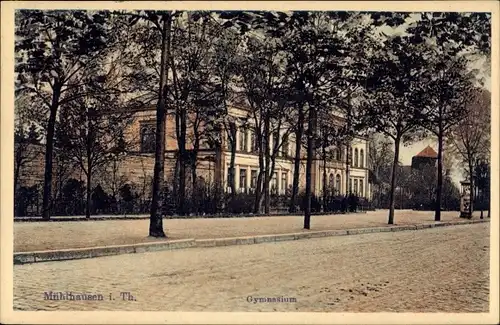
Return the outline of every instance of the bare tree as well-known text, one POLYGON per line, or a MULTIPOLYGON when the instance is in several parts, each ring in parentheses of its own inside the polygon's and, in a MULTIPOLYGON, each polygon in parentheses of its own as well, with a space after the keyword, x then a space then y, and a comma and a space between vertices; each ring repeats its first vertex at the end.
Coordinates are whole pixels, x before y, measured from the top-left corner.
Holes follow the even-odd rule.
POLYGON ((110 27, 107 19, 108 13, 77 10, 73 11, 54 11, 22 10, 16 13, 16 50, 19 60, 16 64, 16 70, 18 77, 17 90, 41 100, 46 108, 48 117, 46 122, 45 147, 45 164, 42 213, 44 219, 49 219, 51 210, 53 155, 55 126, 59 107, 85 95, 81 93, 69 92, 80 85, 80 71, 101 55, 106 48, 108 32, 110 27))
POLYGON ((425 43, 434 45, 434 53, 425 59, 427 68, 427 77, 428 82, 419 94, 423 109, 422 113, 425 118, 424 126, 438 137, 438 170, 435 213, 435 221, 441 221, 441 197, 443 178, 443 159, 444 140, 450 129, 465 117, 464 105, 470 100, 470 91, 473 86, 474 75, 468 70, 469 56, 480 54, 489 54, 491 50, 491 15, 487 13, 460 13, 452 12, 430 13, 421 13, 421 18, 410 26, 408 30, 414 43, 425 43))
POLYGON ((280 66, 279 62, 282 58, 279 52, 278 45, 273 41, 265 42, 257 37, 248 36, 246 40, 246 50, 242 56, 239 74, 241 86, 244 90, 245 98, 250 108, 250 112, 248 117, 251 121, 259 156, 259 172, 256 186, 254 208, 255 213, 260 212, 263 201, 266 214, 269 212, 269 186, 273 171, 275 159, 283 139, 281 135, 276 138, 276 143, 271 147, 271 138, 276 132, 280 134, 282 130, 287 106, 283 94, 286 90, 284 70, 280 66))
POLYGON ((32 120, 31 112, 36 109, 37 104, 26 99, 26 98, 21 97, 16 99, 15 108, 14 148, 14 193, 16 193, 21 173, 27 163, 35 159, 41 152, 34 148, 35 146, 40 144, 41 137, 39 128, 32 120))
POLYGON ((423 121, 423 126, 437 137, 438 143, 438 160, 435 218, 436 222, 441 220, 441 199, 443 179, 443 160, 444 142, 451 129, 466 117, 466 107, 471 99, 473 84, 473 77, 468 70, 467 61, 464 57, 452 56, 446 53, 438 53, 432 56, 432 60, 427 66, 425 87, 421 87, 420 97, 420 102, 422 106, 421 114, 423 121))
POLYGON ((113 158, 118 153, 125 150, 126 145, 123 139, 123 130, 130 121, 130 113, 109 113, 108 109, 112 106, 113 101, 105 96, 98 96, 95 98, 81 98, 76 100, 70 105, 65 105, 62 107, 58 129, 59 142, 61 145, 61 149, 67 153, 69 158, 79 166, 86 176, 86 217, 90 219, 91 211, 92 175, 99 169, 107 165, 113 158))
MULTIPOLYGON (((474 172, 476 163, 479 158, 489 156, 490 130, 490 107, 491 95, 488 91, 481 89, 477 89, 470 95, 473 98, 465 108, 465 118, 451 128, 447 138, 452 153, 465 163, 467 167, 468 178, 471 182, 471 194, 474 199, 474 172)), ((470 212, 473 213, 473 204, 470 204, 470 212)))
POLYGON ((367 84, 367 89, 370 94, 370 104, 367 116, 375 130, 392 139, 394 144, 394 154, 392 166, 388 224, 394 224, 395 192, 400 146, 410 141, 415 131, 419 128, 421 121, 420 109, 414 102, 414 89, 418 89, 423 86, 423 80, 420 76, 425 68, 419 62, 427 50, 424 46, 414 46, 408 37, 393 36, 395 37, 388 37, 385 41, 386 46, 374 55, 371 72, 367 84))
POLYGON ((393 143, 379 134, 374 134, 369 142, 368 157, 368 166, 371 171, 374 185, 373 197, 376 204, 380 208, 382 194, 387 186, 389 186, 391 178, 391 172, 392 160, 394 156, 393 143))

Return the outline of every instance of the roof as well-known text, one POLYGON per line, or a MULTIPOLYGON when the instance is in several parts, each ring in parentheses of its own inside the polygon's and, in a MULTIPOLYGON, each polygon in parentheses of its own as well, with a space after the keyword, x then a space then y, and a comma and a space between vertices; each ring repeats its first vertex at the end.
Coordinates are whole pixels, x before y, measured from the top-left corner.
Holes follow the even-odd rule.
POLYGON ((435 150, 432 147, 428 146, 426 148, 421 151, 421 152, 416 155, 416 157, 437 158, 437 154, 435 150))

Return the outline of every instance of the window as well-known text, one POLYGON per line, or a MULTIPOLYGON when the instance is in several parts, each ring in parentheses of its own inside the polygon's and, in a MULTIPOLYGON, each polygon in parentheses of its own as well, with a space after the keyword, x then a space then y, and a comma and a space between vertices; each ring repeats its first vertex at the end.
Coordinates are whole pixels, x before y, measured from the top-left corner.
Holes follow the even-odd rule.
POLYGON ((141 152, 146 153, 151 153, 155 152, 155 128, 156 128, 154 123, 143 123, 141 126, 140 136, 141 140, 141 152))
POLYGON ((359 192, 360 196, 364 197, 364 191, 363 184, 363 180, 360 180, 359 183, 359 192))
POLYGON ((340 193, 341 187, 341 176, 337 174, 336 177, 336 182, 335 189, 336 193, 340 193))
POLYGON ((350 164, 352 168, 354 165, 354 158, 353 160, 354 154, 353 154, 354 152, 352 147, 350 150, 350 164))
POLYGON ((364 152, 362 148, 360 151, 360 167, 363 168, 364 166, 364 152))
POLYGON ((250 132, 251 146, 250 150, 252 151, 250 152, 258 152, 258 142, 257 135, 254 129, 251 129, 250 132))
POLYGON ((285 193, 286 193, 286 191, 288 187, 287 180, 288 172, 282 172, 281 187, 282 192, 285 193))
POLYGON ((354 194, 358 195, 358 181, 356 178, 354 181, 354 194))
POLYGON ((357 147, 354 151, 354 167, 358 167, 358 150, 357 147))
POLYGON ((332 188, 334 187, 334 176, 332 172, 329 176, 329 187, 332 188))
POLYGON ((287 157, 289 154, 289 139, 288 135, 284 135, 283 137, 281 150, 281 154, 283 157, 287 157))
POLYGON ((246 182, 247 178, 246 173, 246 169, 240 169, 240 173, 239 178, 240 181, 239 186, 241 189, 246 189, 246 182))
POLYGON ((251 179, 250 188, 255 189, 257 184, 257 170, 251 170, 251 179))
POLYGON ((352 178, 349 178, 349 194, 352 193, 352 178))
MULTIPOLYGON (((275 146, 281 144, 279 143, 280 141, 280 137, 279 132, 274 132, 273 134, 271 148, 271 152, 273 152, 273 151, 275 147, 275 146)), ((279 150, 278 153, 279 154, 280 154, 279 150)))
MULTIPOLYGON (((229 125, 228 132, 226 133, 227 145, 227 149, 233 151, 233 145, 236 146, 236 138, 237 134, 236 129, 237 131, 236 126, 234 122, 231 122, 229 125)), ((238 149, 236 148, 234 148, 234 149, 238 149)))
MULTIPOLYGON (((227 173, 227 192, 230 193, 231 193, 231 180, 232 182, 231 168, 228 168, 227 173)), ((234 175, 233 176, 234 178, 234 175)))
POLYGON ((277 172, 275 172, 274 171, 273 176, 270 183, 270 187, 271 193, 275 193, 277 189, 277 172))
POLYGON ((239 129, 239 150, 245 152, 249 151, 248 150, 247 142, 247 129, 243 127, 239 129))
POLYGON ((338 146, 335 150, 335 157, 337 161, 340 161, 342 159, 341 154, 341 150, 338 146))

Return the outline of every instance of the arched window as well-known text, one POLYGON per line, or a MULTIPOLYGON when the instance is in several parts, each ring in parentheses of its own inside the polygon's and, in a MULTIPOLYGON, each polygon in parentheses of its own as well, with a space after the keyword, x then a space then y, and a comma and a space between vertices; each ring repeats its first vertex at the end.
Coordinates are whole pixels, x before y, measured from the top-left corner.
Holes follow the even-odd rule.
POLYGON ((341 188, 341 177, 338 173, 336 176, 335 192, 339 194, 340 194, 341 188))
POLYGON ((329 176, 329 187, 332 188, 334 187, 334 176, 332 172, 329 176))
POLYGON ((151 123, 147 123, 149 124, 143 124, 141 127, 141 135, 140 133, 141 139, 141 152, 146 153, 150 153, 155 152, 155 125, 151 123))
POLYGON ((358 167, 358 150, 357 147, 354 151, 354 167, 358 167))
POLYGON ((364 168, 364 150, 362 149, 360 149, 360 167, 363 168, 364 168))
POLYGON ((247 152, 248 147, 247 144, 248 140, 247 133, 247 128, 245 127, 240 127, 238 131, 239 137, 239 150, 243 152, 247 152))

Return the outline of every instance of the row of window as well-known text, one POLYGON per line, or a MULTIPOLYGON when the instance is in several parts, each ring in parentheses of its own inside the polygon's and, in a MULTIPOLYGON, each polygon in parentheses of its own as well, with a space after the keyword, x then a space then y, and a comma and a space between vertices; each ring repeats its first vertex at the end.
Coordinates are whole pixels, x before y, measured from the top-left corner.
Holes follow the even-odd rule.
MULTIPOLYGON (((247 185, 247 169, 243 168, 239 168, 239 184, 236 184, 239 188, 244 190, 248 188, 247 185)), ((249 189, 255 189, 257 184, 258 170, 252 169, 250 172, 250 180, 249 189)), ((283 191, 288 188, 288 172, 284 170, 281 174, 281 190, 283 191)), ((278 187, 278 172, 274 172, 270 182, 270 187, 271 191, 276 191, 278 187)), ((230 169, 228 169, 228 183, 231 183, 231 178, 230 169)))
MULTIPOLYGON (((254 189, 256 188, 258 174, 258 170, 250 170, 250 184, 249 188, 247 186, 247 169, 243 168, 239 168, 239 184, 237 184, 238 188, 242 191, 246 191, 247 189, 254 189)), ((359 196, 364 196, 364 183, 363 179, 351 178, 349 180, 349 192, 359 196)), ((329 187, 339 193, 341 189, 341 177, 338 173, 335 177, 332 172, 329 176, 329 187)), ((281 186, 280 188, 283 193, 288 187, 288 171, 281 172, 281 186)), ((271 192, 277 191, 278 187, 278 172, 274 172, 273 176, 271 180, 270 185, 271 192)), ((228 180, 230 183, 230 169, 228 169, 228 180)))
POLYGON ((359 158, 358 155, 358 150, 356 147, 353 151, 353 148, 351 148, 351 167, 358 167, 363 168, 364 166, 364 150, 362 149, 359 150, 359 158))
POLYGON ((352 193, 359 196, 364 196, 364 184, 362 179, 350 178, 349 181, 349 187, 350 193, 352 193), (354 188, 353 186, 354 184, 354 188))
MULTIPOLYGON (((239 145, 238 150, 242 152, 257 152, 258 150, 256 133, 252 129, 241 128, 238 134, 239 145), (250 148, 248 148, 248 136, 250 136, 250 148)), ((141 125, 141 152, 147 153, 151 153, 155 151, 155 123, 145 123, 141 125)), ((364 168, 364 149, 359 149, 359 157, 357 148, 351 148, 351 166, 364 168)), ((281 140, 282 141, 278 156, 282 156, 285 157, 289 155, 289 143, 288 136, 284 135, 281 140)), ((342 159, 342 152, 339 148, 335 148, 335 156, 336 160, 341 161, 342 159)), ((273 134, 273 143, 280 141, 280 136, 277 132, 273 134)), ((228 149, 230 149, 230 144, 228 141, 228 149)))
MULTIPOLYGON (((238 132, 238 145, 237 150, 244 152, 249 152, 254 153, 258 151, 258 142, 257 135, 253 129, 246 128, 242 127, 238 132), (250 149, 248 146, 248 142, 250 136, 250 149)), ((281 138, 279 132, 274 132, 272 139, 272 146, 277 143, 280 145, 277 155, 285 157, 289 155, 289 144, 288 135, 283 135, 281 138)), ((231 149, 231 144, 228 140, 228 149, 231 149)))
MULTIPOLYGON (((363 196, 364 190, 364 183, 362 179, 350 178, 349 181, 349 185, 350 193, 353 193, 357 195, 363 196)), ((341 177, 338 173, 335 177, 333 173, 332 172, 329 176, 328 184, 330 188, 336 190, 337 193, 339 193, 341 188, 341 177)))

